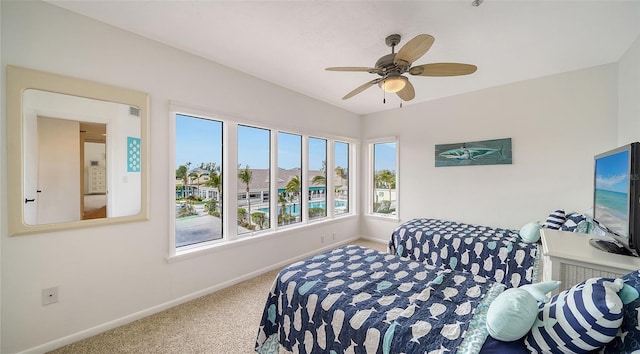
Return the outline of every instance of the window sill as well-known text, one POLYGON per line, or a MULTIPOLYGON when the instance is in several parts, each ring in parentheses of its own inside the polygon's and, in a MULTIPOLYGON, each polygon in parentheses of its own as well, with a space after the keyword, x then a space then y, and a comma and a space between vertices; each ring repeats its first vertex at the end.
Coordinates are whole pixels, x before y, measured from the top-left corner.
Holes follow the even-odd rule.
POLYGON ((365 217, 371 219, 386 221, 393 222, 400 222, 400 218, 397 215, 385 216, 382 214, 365 214, 365 217))
POLYGON ((324 226, 349 219, 358 217, 357 214, 343 214, 345 215, 336 216, 332 219, 307 221, 306 223, 298 225, 288 225, 279 227, 277 230, 244 234, 233 240, 221 240, 211 241, 199 246, 194 246, 178 251, 173 255, 166 257, 167 263, 173 263, 206 255, 227 250, 245 245, 247 242, 264 241, 269 239, 279 237, 297 231, 311 229, 324 226))

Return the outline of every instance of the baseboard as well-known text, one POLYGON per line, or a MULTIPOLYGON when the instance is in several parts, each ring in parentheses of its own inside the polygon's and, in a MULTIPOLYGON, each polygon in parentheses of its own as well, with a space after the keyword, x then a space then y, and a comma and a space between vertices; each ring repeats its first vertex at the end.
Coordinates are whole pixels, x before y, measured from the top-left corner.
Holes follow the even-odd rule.
POLYGON ((379 239, 357 236, 335 243, 333 243, 321 248, 280 262, 270 266, 244 275, 202 290, 181 297, 131 314, 99 325, 55 340, 20 352, 26 354, 36 354, 45 353, 70 344, 118 327, 157 313, 198 298, 215 292, 236 284, 250 279, 270 271, 284 267, 290 264, 310 257, 319 253, 327 251, 355 241, 359 239, 381 242, 379 239))

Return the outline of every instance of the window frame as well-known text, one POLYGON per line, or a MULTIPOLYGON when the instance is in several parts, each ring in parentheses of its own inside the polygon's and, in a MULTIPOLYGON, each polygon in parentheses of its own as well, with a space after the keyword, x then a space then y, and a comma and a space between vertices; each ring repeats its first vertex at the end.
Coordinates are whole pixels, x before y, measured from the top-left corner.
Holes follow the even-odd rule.
MULTIPOLYGON (((176 156, 176 115, 183 115, 188 116, 198 119, 204 119, 222 123, 221 171, 222 177, 222 191, 221 195, 222 201, 220 208, 222 213, 222 238, 214 240, 201 242, 176 248, 176 215, 175 208, 169 208, 169 258, 183 252, 188 252, 195 249, 207 248, 213 245, 221 243, 228 239, 230 235, 228 205, 226 201, 228 197, 228 172, 228 161, 227 154, 225 149, 228 145, 228 138, 229 134, 227 122, 223 119, 212 114, 195 109, 177 105, 170 105, 170 114, 169 118, 170 132, 168 139, 170 148, 168 155, 170 170, 169 175, 173 184, 173 190, 175 190, 176 172, 175 160, 176 156)), ((175 205, 175 193, 170 193, 169 197, 170 205, 175 205)))
POLYGON ((368 152, 366 169, 367 181, 366 185, 367 191, 365 214, 367 217, 398 222, 400 219, 400 163, 400 144, 398 136, 391 136, 371 139, 366 142, 368 146, 367 151, 368 152), (374 154, 376 144, 384 144, 387 143, 395 143, 395 177, 396 209, 395 214, 387 214, 377 213, 373 211, 375 183, 375 152, 374 154))
MULTIPOLYGON (((176 115, 180 114, 222 122, 222 181, 223 185, 222 196, 223 203, 221 207, 223 228, 222 227, 223 238, 176 248, 175 219, 175 208, 169 210, 169 246, 167 259, 169 263, 232 247, 240 242, 251 242, 252 239, 260 237, 275 237, 283 232, 293 229, 315 227, 319 224, 331 223, 344 218, 357 217, 358 213, 356 193, 358 184, 356 171, 357 155, 359 144, 358 139, 306 131, 298 127, 287 129, 283 127, 252 121, 215 113, 205 109, 191 107, 181 103, 169 102, 169 150, 168 155, 171 177, 175 187, 175 133, 176 115), (312 137, 326 140, 327 148, 327 166, 334 166, 334 143, 339 142, 347 144, 349 164, 349 213, 334 215, 334 197, 332 192, 327 194, 327 217, 308 219, 308 198, 301 198, 301 221, 294 224, 278 226, 276 213, 270 212, 270 228, 242 234, 238 234, 237 222, 238 192, 237 184, 238 162, 238 125, 270 130, 270 179, 275 182, 278 177, 278 132, 302 136, 301 190, 304 196, 310 184, 307 180, 309 159, 308 152, 308 139, 312 137)), ((277 198, 270 198, 278 193, 277 183, 270 183, 269 191, 270 199, 270 210, 277 210, 277 198)), ((333 183, 328 179, 325 193, 333 188, 333 183)), ((170 205, 175 204, 175 192, 170 197, 170 205)))
POLYGON ((303 149, 306 145, 306 151, 304 152, 308 158, 302 160, 306 166, 304 167, 307 172, 307 178, 304 178, 303 184, 306 184, 304 188, 304 203, 306 203, 305 211, 307 209, 307 214, 306 216, 309 222, 317 221, 329 218, 329 205, 330 207, 329 198, 329 140, 326 138, 318 137, 314 135, 307 136, 304 136, 303 149), (309 145, 311 139, 324 141, 325 182, 324 200, 325 202, 325 215, 320 217, 312 218, 308 215, 309 207, 309 201, 308 194, 310 193, 310 189, 313 185, 308 175, 310 171, 309 165, 310 155, 309 157, 310 150, 309 145))

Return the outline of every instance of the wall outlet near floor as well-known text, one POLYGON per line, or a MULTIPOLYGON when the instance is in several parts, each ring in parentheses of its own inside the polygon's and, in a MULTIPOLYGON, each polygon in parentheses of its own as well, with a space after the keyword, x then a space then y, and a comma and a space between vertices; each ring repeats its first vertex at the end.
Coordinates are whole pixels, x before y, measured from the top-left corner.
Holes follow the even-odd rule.
POLYGON ((334 231, 332 234, 332 240, 334 240, 335 242, 336 238, 336 234, 334 231))
POLYGON ((325 243, 325 238, 326 238, 324 234, 322 234, 320 240, 322 245, 323 244, 325 243))
POLYGON ((44 306, 59 302, 58 301, 58 287, 56 286, 57 287, 52 287, 44 289, 42 289, 42 305, 44 306))

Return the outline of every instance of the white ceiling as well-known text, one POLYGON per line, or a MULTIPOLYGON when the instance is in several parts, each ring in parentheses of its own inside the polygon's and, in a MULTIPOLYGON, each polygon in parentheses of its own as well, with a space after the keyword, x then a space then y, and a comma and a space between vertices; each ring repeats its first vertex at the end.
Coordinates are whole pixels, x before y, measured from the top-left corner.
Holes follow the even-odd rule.
POLYGON ((332 66, 373 66, 378 58, 391 52, 385 43, 385 36, 395 33, 402 35, 401 46, 416 35, 426 33, 435 36, 433 47, 413 65, 437 62, 458 62, 478 65, 478 71, 472 75, 457 77, 409 77, 416 90, 416 99, 403 104, 408 105, 489 87, 618 61, 640 33, 640 0, 626 1, 559 1, 485 0, 478 8, 471 5, 472 0, 408 1, 198 1, 46 0, 51 3, 198 55, 292 90, 359 114, 364 114, 396 108, 401 101, 393 94, 387 94, 387 103, 383 105, 383 92, 376 85, 347 100, 340 99, 348 92, 379 76, 363 72, 330 72, 323 69, 332 66))

